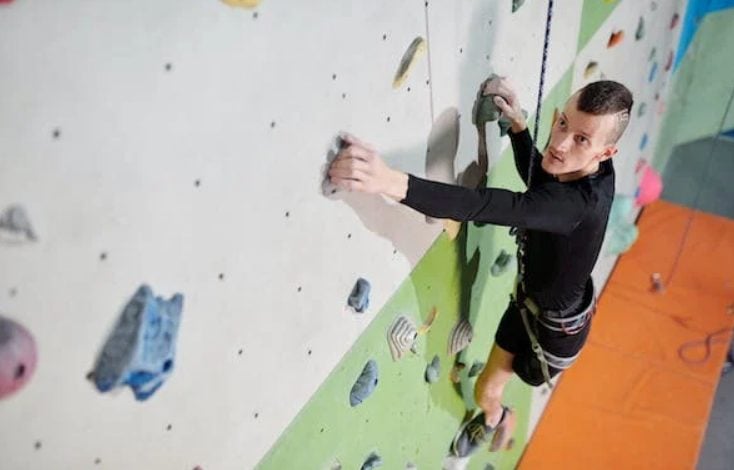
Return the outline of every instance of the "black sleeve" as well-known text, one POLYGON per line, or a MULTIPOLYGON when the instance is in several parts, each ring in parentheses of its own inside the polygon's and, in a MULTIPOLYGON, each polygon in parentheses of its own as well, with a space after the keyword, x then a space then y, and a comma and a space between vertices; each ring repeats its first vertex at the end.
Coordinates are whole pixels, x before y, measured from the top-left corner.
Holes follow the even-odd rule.
POLYGON ((569 234, 580 222, 586 209, 588 200, 584 193, 578 189, 562 183, 552 182, 534 185, 533 189, 525 192, 515 192, 498 188, 484 188, 472 189, 423 179, 409 174, 407 197, 400 202, 426 215, 437 218, 445 218, 461 221, 478 221, 499 225, 516 227, 562 234, 569 234))
MULTIPOLYGON (((527 127, 519 133, 513 133, 511 129, 508 132, 511 142, 514 156, 515 166, 524 183, 527 184, 528 176, 529 163, 533 147, 533 142, 527 127)), ((540 163, 542 158, 541 152, 536 148, 536 153, 533 170, 533 181, 538 182, 543 179, 541 173, 543 173, 540 163)))

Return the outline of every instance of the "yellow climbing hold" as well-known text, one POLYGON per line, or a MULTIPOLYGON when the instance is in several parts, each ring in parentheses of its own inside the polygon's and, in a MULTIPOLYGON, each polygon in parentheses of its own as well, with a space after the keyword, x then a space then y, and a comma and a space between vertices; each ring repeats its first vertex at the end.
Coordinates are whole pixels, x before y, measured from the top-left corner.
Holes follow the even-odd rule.
POLYGON ((461 228, 461 222, 449 219, 445 219, 443 222, 443 229, 446 233, 450 241, 451 240, 455 240, 459 233, 461 228))
POLYGON ((393 82, 393 88, 399 88, 403 83, 416 62, 426 51, 426 41, 420 36, 414 39, 405 52, 401 60, 393 82))
POLYGON ((222 2, 230 6, 235 7, 252 8, 256 7, 260 4, 260 0, 222 0, 222 2))
POLYGON ((587 79, 591 78, 598 70, 598 63, 593 61, 590 61, 587 65, 584 72, 584 78, 587 79))
POLYGON ((418 335, 423 335, 427 333, 430 329, 433 323, 438 315, 438 309, 434 306, 424 324, 419 327, 417 331, 418 331, 418 335))

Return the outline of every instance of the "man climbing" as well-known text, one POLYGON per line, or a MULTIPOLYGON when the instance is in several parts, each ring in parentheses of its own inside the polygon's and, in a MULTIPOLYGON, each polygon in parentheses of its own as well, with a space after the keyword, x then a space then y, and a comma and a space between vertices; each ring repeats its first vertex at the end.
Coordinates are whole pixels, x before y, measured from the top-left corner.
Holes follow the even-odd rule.
POLYGON ((476 381, 474 395, 480 411, 460 428, 452 445, 452 452, 459 457, 467 456, 491 438, 490 450, 500 450, 507 446, 515 425, 514 412, 501 403, 504 387, 514 373, 531 386, 539 386, 573 364, 589 334, 595 302, 591 273, 599 254, 614 193, 614 170, 610 158, 617 153, 616 144, 627 126, 633 102, 632 94, 623 84, 607 80, 590 83, 572 95, 553 125, 548 145, 544 153, 534 150, 539 162, 532 166, 532 175, 528 174, 534 146, 515 91, 506 79, 498 76, 482 84, 482 96, 489 96, 511 124, 510 135, 517 171, 526 183, 530 177, 531 184, 523 193, 497 188, 471 189, 427 180, 389 168, 373 147, 350 135, 343 135, 345 145, 332 163, 328 174, 333 183, 342 189, 385 195, 431 217, 483 222, 516 228, 520 233, 519 263, 521 268, 513 297, 500 321, 486 365, 476 381))

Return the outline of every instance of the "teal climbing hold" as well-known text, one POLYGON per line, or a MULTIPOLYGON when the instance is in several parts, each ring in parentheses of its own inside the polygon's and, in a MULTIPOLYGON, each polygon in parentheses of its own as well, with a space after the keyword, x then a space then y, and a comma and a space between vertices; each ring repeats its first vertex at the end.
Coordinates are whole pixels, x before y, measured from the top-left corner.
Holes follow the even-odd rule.
POLYGON ((372 470, 379 467, 383 465, 383 460, 379 455, 374 452, 372 452, 361 466, 361 470, 372 470))
POLYGON ((498 277, 509 269, 513 264, 514 258, 515 257, 503 249, 502 249, 495 260, 490 269, 492 276, 498 277))
POLYGON ((524 4, 524 0, 513 0, 512 3, 512 13, 514 13, 524 4))
POLYGON ((475 361, 472 365, 468 373, 468 377, 474 377, 480 374, 483 369, 484 369, 485 365, 485 363, 480 361, 475 361))
POLYGON ((635 34, 635 38, 636 40, 640 40, 644 37, 645 33, 645 27, 644 18, 641 16, 639 19, 638 25, 635 34))
POLYGON ((377 363, 371 358, 365 365, 362 372, 354 384, 350 392, 350 405, 354 407, 360 404, 370 396, 374 391, 378 383, 378 370, 377 363))
POLYGON ((440 360, 438 356, 439 355, 435 355, 432 360, 427 366, 424 374, 426 382, 431 383, 436 383, 440 376, 440 360))

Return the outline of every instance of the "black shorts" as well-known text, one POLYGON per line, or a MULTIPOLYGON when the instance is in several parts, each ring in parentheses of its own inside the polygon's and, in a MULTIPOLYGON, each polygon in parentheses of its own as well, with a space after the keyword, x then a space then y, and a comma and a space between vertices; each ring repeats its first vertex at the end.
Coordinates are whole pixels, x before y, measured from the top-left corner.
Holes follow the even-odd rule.
MULTIPOLYGON (((498 346, 514 355, 512 366, 515 373, 526 383, 532 386, 539 386, 545 382, 540 363, 532 349, 530 340, 525 329, 521 315, 512 299, 501 319, 495 335, 495 341, 498 346)), ((536 328, 538 341, 542 348, 551 354, 561 357, 573 357, 581 350, 587 339, 591 326, 591 317, 578 333, 572 335, 547 329, 542 324, 537 324, 536 328)), ((552 377, 558 374, 561 370, 549 365, 549 375, 552 377)), ((528 319, 533 322, 532 313, 528 319)))

